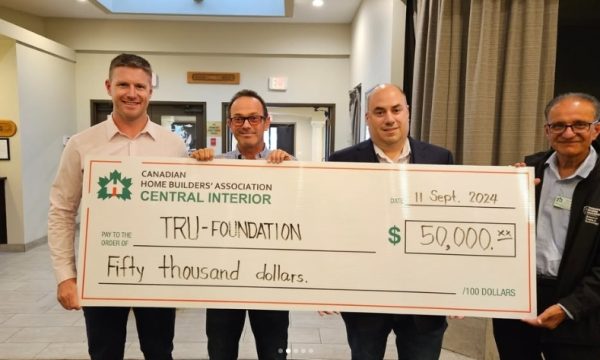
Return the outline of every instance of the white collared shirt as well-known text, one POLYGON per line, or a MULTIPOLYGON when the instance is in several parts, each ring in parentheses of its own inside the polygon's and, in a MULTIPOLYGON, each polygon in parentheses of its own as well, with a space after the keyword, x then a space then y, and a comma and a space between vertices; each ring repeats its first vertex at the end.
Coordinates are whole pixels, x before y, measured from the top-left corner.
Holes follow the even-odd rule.
POLYGON ((570 204, 575 188, 580 181, 588 176, 594 167, 598 156, 594 148, 590 146, 590 152, 574 174, 565 178, 561 178, 558 171, 556 153, 552 154, 545 163, 544 176, 540 197, 538 213, 536 236, 536 261, 537 273, 541 275, 556 277, 558 272, 564 249, 570 216, 570 204))
POLYGON ((373 143, 374 149, 380 163, 402 164, 406 164, 410 163, 410 156, 411 152, 410 143, 406 138, 405 144, 403 148, 401 153, 397 159, 391 159, 385 154, 383 150, 373 143))
POLYGON ((187 157, 187 149, 181 138, 167 129, 148 120, 143 130, 135 138, 129 138, 118 129, 110 114, 107 120, 80 132, 72 136, 63 150, 57 174, 50 190, 50 208, 48 216, 48 240, 56 279, 58 283, 70 278, 76 277, 75 251, 74 247, 76 227, 76 218, 81 199, 84 161, 86 155, 117 156, 146 156, 187 157))

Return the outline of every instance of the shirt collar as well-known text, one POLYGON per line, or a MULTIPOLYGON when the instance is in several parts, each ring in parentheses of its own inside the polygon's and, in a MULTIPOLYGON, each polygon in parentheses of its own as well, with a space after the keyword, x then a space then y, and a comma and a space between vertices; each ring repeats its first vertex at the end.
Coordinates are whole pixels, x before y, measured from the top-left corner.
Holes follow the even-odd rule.
MULTIPOLYGON (((265 143, 263 150, 257 154, 257 159, 262 159, 267 157, 270 152, 270 151, 266 146, 266 144, 265 143)), ((241 152, 240 152, 238 147, 236 145, 236 149, 234 151, 234 157, 237 159, 243 159, 241 152)))
MULTIPOLYGON (((125 136, 118 128, 115 123, 111 113, 108 115, 106 123, 106 133, 108 138, 111 139, 117 135, 117 134, 125 136)), ((153 140, 157 139, 157 128, 151 125, 151 121, 148 116, 145 126, 142 130, 136 137, 138 137, 144 134, 148 134, 153 140)))
POLYGON ((373 143, 374 150, 380 162, 393 163, 409 163, 411 151, 410 143, 407 139, 401 153, 397 159, 393 160, 386 155, 383 150, 373 143))
MULTIPOLYGON (((594 147, 590 146, 590 150, 587 157, 573 174, 565 179, 568 179, 576 177, 585 178, 588 176, 593 169, 597 161, 598 155, 594 147)), ((550 157, 546 160, 545 165, 549 167, 551 171, 553 171, 558 180, 560 178, 557 163, 557 156, 555 151, 550 157)))

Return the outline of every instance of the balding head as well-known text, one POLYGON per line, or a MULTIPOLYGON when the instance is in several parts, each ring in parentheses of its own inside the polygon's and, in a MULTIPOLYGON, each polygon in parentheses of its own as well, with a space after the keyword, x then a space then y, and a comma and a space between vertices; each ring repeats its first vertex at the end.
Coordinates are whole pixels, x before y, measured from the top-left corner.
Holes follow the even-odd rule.
POLYGON ((366 106, 369 110, 369 106, 372 95, 378 91, 390 88, 394 88, 398 91, 403 95, 406 103, 406 97, 404 92, 401 88, 394 84, 384 83, 375 86, 368 90, 366 94, 366 106))
POLYGON ((373 143, 383 150, 391 158, 400 154, 407 140, 409 125, 409 110, 405 94, 398 86, 391 84, 382 84, 373 88, 367 95, 367 105, 366 120, 373 143))

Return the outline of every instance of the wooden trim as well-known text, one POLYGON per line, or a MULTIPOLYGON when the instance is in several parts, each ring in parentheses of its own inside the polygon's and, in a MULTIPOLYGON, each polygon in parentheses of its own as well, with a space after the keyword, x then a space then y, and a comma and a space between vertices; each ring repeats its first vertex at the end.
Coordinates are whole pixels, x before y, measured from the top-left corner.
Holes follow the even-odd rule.
POLYGON ((187 72, 187 82, 192 84, 196 83, 203 84, 240 84, 240 72, 187 72))
POLYGON ((0 137, 11 137, 15 135, 17 130, 17 127, 15 123, 11 120, 0 120, 0 137))

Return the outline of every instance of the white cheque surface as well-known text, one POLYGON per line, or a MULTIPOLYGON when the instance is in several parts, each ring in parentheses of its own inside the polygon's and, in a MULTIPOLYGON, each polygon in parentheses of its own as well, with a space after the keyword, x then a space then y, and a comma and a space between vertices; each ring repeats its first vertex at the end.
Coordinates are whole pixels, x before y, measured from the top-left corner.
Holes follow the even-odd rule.
POLYGON ((500 167, 291 162, 275 165, 260 161, 222 160, 202 163, 191 159, 106 157, 86 159, 81 215, 81 234, 79 256, 79 290, 83 305, 191 307, 324 310, 526 318, 535 314, 535 241, 533 171, 527 168, 500 167))

